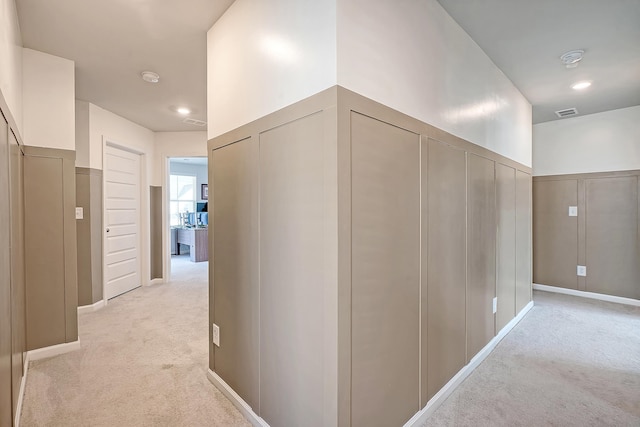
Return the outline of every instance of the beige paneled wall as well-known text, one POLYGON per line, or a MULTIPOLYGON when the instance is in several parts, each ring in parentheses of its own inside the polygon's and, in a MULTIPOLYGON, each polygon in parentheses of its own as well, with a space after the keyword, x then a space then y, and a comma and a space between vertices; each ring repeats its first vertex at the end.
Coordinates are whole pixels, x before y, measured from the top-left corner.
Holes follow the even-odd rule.
POLYGON ((222 331, 222 347, 211 345, 210 366, 253 408, 259 410, 259 296, 258 237, 257 180, 258 145, 250 138, 243 138, 212 152, 209 163, 210 182, 218 184, 209 186, 211 206, 209 219, 210 236, 210 267, 209 294, 216 297, 210 303, 210 323, 216 323, 222 331))
POLYGON ((352 359, 361 362, 352 364, 352 425, 402 425, 413 414, 419 410, 419 348, 420 296, 420 135, 356 113, 351 113, 352 187, 352 359), (371 411, 371 407, 388 407, 383 413, 371 411))
POLYGON ((427 383, 426 396, 428 401, 457 372, 465 365, 466 357, 465 302, 466 280, 466 154, 464 150, 429 138, 428 145, 428 160, 426 170, 428 184, 423 196, 428 200, 428 220, 426 229, 428 245, 421 261, 427 264, 427 307, 423 307, 423 325, 427 330, 427 342, 426 367, 427 383))
POLYGON ((534 177, 533 184, 533 279, 535 283, 578 289, 576 269, 578 262, 578 217, 573 217, 568 215, 569 206, 578 206, 578 183, 576 179, 551 180, 534 177))
POLYGON ((533 220, 534 228, 534 283, 548 285, 635 299, 640 299, 640 239, 639 190, 640 171, 621 171, 584 174, 534 177, 533 184, 534 210, 533 220), (577 277, 577 265, 586 265, 586 277, 577 277), (577 216, 569 216, 569 206, 577 206, 577 216))
MULTIPOLYGON (((288 119, 278 115, 251 124, 211 142, 209 178, 213 209, 210 249, 213 255, 210 265, 210 321, 220 327, 220 347, 213 345, 210 367, 236 390, 255 412, 273 425, 304 425, 315 426, 334 425, 336 420, 337 346, 336 340, 337 296, 335 240, 336 209, 334 179, 327 171, 335 161, 335 127, 329 125, 331 115, 312 105, 305 105, 302 113, 288 119)), ((319 104, 326 107, 330 94, 326 93, 319 104)))
POLYGON ((495 319, 492 311, 487 310, 493 303, 496 292, 496 203, 495 162, 487 158, 470 153, 467 157, 467 268, 466 308, 467 318, 467 362, 485 346, 494 337, 495 329, 495 319))
POLYGON ((11 253, 11 308, 12 362, 12 396, 13 408, 17 408, 21 383, 24 373, 24 365, 26 357, 26 304, 25 283, 24 218, 24 190, 23 180, 24 158, 21 148, 14 134, 10 131, 8 135, 9 145, 9 155, 10 189, 11 199, 9 204, 11 209, 10 221, 11 233, 10 243, 11 253))
POLYGON ((102 177, 102 170, 76 167, 76 207, 83 207, 83 218, 76 221, 78 264, 78 305, 81 306, 94 304, 102 299, 102 177))
POLYGON ((640 246, 638 196, 638 176, 613 177, 585 179, 585 263, 587 270, 585 287, 587 291, 615 295, 629 298, 640 299, 640 246))
POLYGON ((515 315, 516 273, 516 235, 515 231, 516 223, 515 211, 516 203, 516 193, 515 168, 500 164, 496 164, 496 203, 497 225, 497 240, 496 255, 497 267, 496 292, 497 300, 496 333, 502 329, 515 315))
POLYGON ((102 170, 92 169, 89 177, 90 185, 90 195, 89 199, 90 209, 91 245, 91 266, 92 300, 93 304, 103 299, 103 201, 103 177, 102 170))
POLYGON ((150 186, 150 273, 150 280, 157 279, 161 279, 163 275, 162 237, 162 186, 150 186))
MULTIPOLYGON (((0 426, 12 426, 12 351, 11 282, 11 254, 10 245, 1 245, 0 252, 0 426)), ((11 235, 10 212, 10 195, 9 172, 8 166, 9 162, 8 135, 8 124, 1 115, 0 117, 0 227, 2 227, 2 235, 7 237, 11 235)))
POLYGON ((324 268, 323 258, 324 206, 324 184, 323 145, 324 123, 322 113, 319 112, 259 133, 260 228, 260 407, 262 416, 275 425, 300 425, 303 419, 306 426, 323 426, 323 407, 317 403, 323 400, 323 378, 324 374, 323 341, 317 338, 325 336, 323 320, 325 309, 323 302, 324 268))
POLYGON ((515 208, 516 234, 516 283, 515 306, 515 312, 518 313, 532 300, 532 179, 531 174, 516 170, 516 204, 515 208))
POLYGON ((77 248, 75 216, 75 151, 32 147, 25 147, 24 176, 25 211, 25 259, 27 311, 27 346, 28 350, 76 341, 78 336, 77 321, 78 296, 77 291, 77 248))
POLYGON ((24 158, 21 144, 19 144, 12 127, 5 121, 4 113, 0 110, 0 233, 5 239, 0 252, 0 426, 11 426, 15 417, 18 404, 21 382, 23 378, 26 352, 26 320, 24 236, 24 191, 23 176, 24 158))
POLYGON ((211 322, 220 326, 220 346, 212 345, 210 368, 227 383, 270 425, 376 426, 401 425, 410 419, 530 301, 531 241, 531 190, 530 169, 337 86, 299 103, 209 141, 213 219, 211 224, 210 303, 211 322), (498 295, 499 322, 493 312, 493 298, 498 295))

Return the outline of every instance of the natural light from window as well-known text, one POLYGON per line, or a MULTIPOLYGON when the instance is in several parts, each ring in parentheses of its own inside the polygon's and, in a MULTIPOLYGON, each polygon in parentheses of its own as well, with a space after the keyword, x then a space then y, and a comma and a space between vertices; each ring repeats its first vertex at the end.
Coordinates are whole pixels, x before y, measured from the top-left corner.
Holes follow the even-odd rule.
POLYGON ((180 213, 195 212, 196 208, 196 176, 174 175, 170 175, 170 226, 181 226, 180 213))

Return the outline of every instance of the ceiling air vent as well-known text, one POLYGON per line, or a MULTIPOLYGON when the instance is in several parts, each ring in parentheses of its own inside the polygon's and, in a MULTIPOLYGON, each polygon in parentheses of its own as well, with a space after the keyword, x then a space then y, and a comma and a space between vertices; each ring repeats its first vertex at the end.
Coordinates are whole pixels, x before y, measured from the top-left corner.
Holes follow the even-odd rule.
POLYGON ((578 115, 578 112, 576 108, 569 108, 563 110, 555 111, 555 114, 560 118, 564 118, 573 116, 578 115))
POLYGON ((182 121, 185 123, 201 127, 206 126, 207 123, 204 121, 199 120, 190 118, 186 118, 182 121))

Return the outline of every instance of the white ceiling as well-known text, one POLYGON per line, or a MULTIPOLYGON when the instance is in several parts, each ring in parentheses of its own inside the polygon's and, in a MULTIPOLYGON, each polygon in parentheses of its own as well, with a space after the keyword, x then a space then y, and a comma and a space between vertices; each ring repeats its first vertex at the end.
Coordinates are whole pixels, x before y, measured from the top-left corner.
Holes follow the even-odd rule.
POLYGON ((467 32, 533 105, 533 122, 538 123, 558 119, 554 111, 575 107, 581 115, 637 105, 640 105, 640 0, 438 0, 459 25, 467 32), (575 49, 585 50, 584 58, 575 69, 566 69, 559 59, 562 54, 575 49), (574 91, 570 86, 579 80, 593 80, 592 86, 584 91, 574 91))
MULTIPOLYGON (((192 110, 191 118, 206 121, 206 32, 234 0, 114 0, 98 1, 76 0, 16 0, 24 46, 76 61, 76 97, 95 104, 155 131, 185 131, 206 129, 184 123, 174 108, 184 105, 192 110), (151 69, 161 75, 160 83, 153 85, 142 81, 140 72, 151 69)), ((470 35, 533 105, 533 122, 537 123, 557 119, 553 111, 576 107, 581 115, 640 104, 640 0, 438 0, 448 12, 470 35), (585 49, 585 57, 577 68, 568 70, 559 62, 559 55, 571 49, 585 49), (582 92, 573 91, 569 85, 581 79, 593 80, 593 86, 582 92)))
POLYGON ((105 0, 99 1, 77 0, 16 0, 23 42, 26 47, 75 61, 76 81, 76 98, 93 103, 154 131, 182 131, 205 130, 206 128, 182 123, 184 117, 177 114, 174 109, 184 105, 192 110, 191 118, 206 121, 206 33, 234 0, 186 0, 170 1, 148 0, 105 0), (160 82, 154 85, 143 81, 139 74, 147 69, 160 74, 160 82))

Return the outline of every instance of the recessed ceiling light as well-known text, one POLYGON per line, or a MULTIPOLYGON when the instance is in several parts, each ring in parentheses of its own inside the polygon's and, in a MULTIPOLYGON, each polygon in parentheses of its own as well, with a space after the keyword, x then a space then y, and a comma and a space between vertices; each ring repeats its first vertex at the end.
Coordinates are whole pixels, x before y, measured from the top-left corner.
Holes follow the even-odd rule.
POLYGON ((143 80, 150 83, 158 83, 160 78, 160 77, 157 73, 150 71, 145 71, 141 73, 141 75, 143 80))
POLYGON ((177 108, 177 112, 182 115, 186 115, 190 114, 191 111, 187 108, 183 107, 177 108))
POLYGON ((582 90, 587 88, 591 86, 592 83, 589 81, 582 81, 577 83, 576 83, 571 86, 574 90, 582 90))

